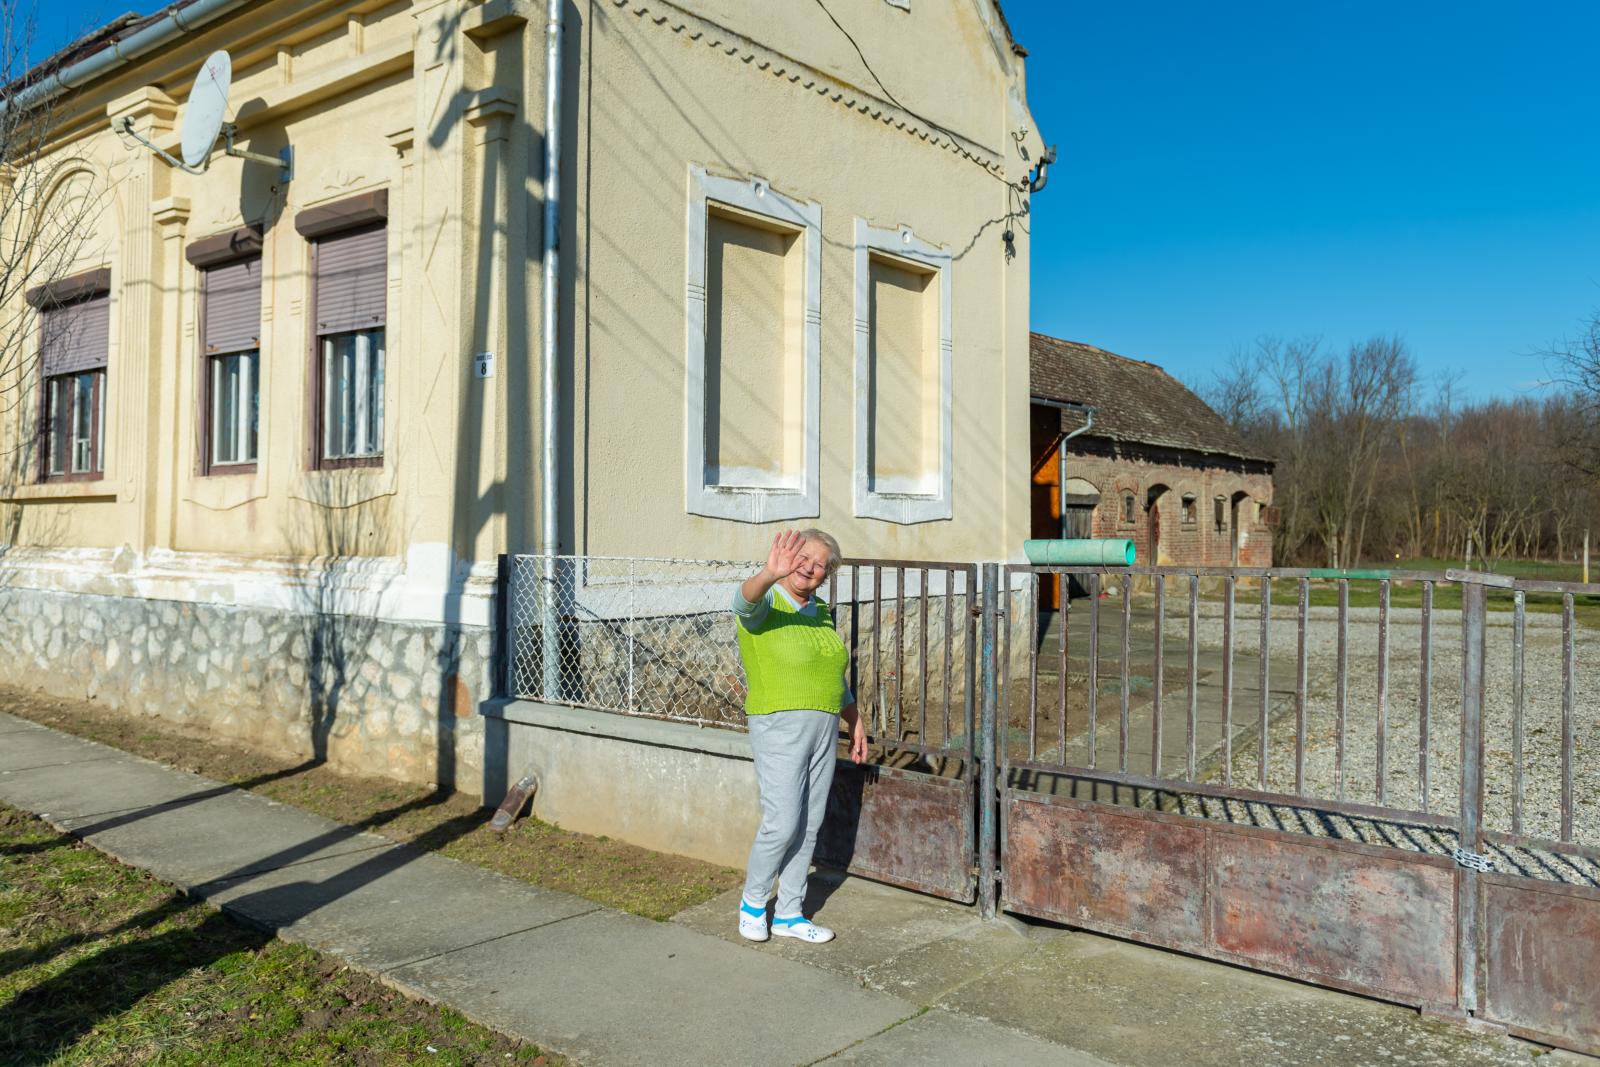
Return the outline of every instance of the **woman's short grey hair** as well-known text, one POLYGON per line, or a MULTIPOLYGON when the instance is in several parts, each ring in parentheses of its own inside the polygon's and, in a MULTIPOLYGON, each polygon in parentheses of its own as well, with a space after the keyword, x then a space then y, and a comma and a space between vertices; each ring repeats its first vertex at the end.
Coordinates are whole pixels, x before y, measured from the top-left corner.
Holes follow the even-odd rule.
POLYGON ((819 543, 826 547, 829 553, 829 561, 827 567, 827 573, 830 577, 837 572, 842 560, 842 552, 836 539, 825 531, 815 528, 810 528, 801 531, 801 537, 806 541, 819 543))

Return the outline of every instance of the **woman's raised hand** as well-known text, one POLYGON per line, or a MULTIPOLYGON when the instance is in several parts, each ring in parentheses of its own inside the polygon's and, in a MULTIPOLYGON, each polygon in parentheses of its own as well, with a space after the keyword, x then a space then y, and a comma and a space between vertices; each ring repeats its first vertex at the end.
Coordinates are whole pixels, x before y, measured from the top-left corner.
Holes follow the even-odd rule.
POLYGON ((799 567, 801 560, 801 551, 806 543, 798 531, 786 530, 778 533, 774 538, 766 565, 769 575, 775 580, 785 578, 799 567))

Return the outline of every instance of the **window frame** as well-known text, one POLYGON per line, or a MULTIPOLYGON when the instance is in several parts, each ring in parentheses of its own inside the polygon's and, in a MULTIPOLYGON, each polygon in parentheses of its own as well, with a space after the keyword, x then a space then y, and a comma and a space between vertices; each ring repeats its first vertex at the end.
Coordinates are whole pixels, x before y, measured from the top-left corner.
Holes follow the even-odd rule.
POLYGON ((357 209, 342 212, 338 204, 301 213, 314 219, 314 225, 309 230, 298 217, 295 223, 308 244, 307 332, 308 336, 307 427, 307 470, 336 470, 358 468, 382 468, 387 451, 386 442, 389 430, 386 406, 379 434, 379 450, 373 455, 333 457, 326 454, 326 411, 324 342, 332 338, 378 331, 383 332, 384 388, 388 378, 388 314, 381 327, 325 334, 318 330, 317 285, 321 245, 325 239, 338 237, 357 230, 382 229, 385 233, 385 284, 386 302, 392 250, 387 215, 387 198, 368 195, 354 199, 357 209))
POLYGON ((1136 495, 1132 490, 1123 490, 1121 494, 1122 500, 1122 506, 1119 520, 1122 526, 1131 526, 1136 524, 1138 514, 1136 495))
POLYGON ((383 393, 387 379, 387 323, 381 327, 316 335, 317 361, 313 371, 317 376, 316 446, 320 469, 335 469, 359 467, 381 467, 385 452, 383 439, 387 432, 387 419, 383 393), (354 417, 359 426, 364 419, 370 419, 373 395, 378 399, 377 452, 345 455, 331 455, 327 447, 330 424, 327 417, 331 397, 326 387, 326 377, 331 363, 328 348, 341 338, 352 338, 355 346, 354 356, 358 368, 362 359, 361 340, 368 337, 366 357, 368 382, 366 410, 363 416, 359 394, 356 400, 354 417), (376 350, 379 356, 377 381, 372 383, 373 358, 370 337, 376 333, 382 338, 376 350))
POLYGON ((859 216, 855 221, 854 336, 854 443, 853 500, 855 516, 906 525, 953 519, 953 374, 952 253, 949 245, 936 245, 917 236, 910 227, 875 227, 859 216), (931 472, 932 491, 918 492, 879 490, 873 487, 869 450, 872 414, 869 403, 872 369, 871 261, 875 255, 881 261, 901 261, 913 269, 934 275, 938 301, 938 429, 937 470, 931 472))
MULTIPOLYGON (((105 393, 108 367, 104 366, 46 376, 41 362, 40 452, 38 481, 43 484, 96 481, 104 479, 105 393), (89 443, 90 469, 83 471, 70 470, 72 437, 68 436, 69 455, 65 470, 60 473, 51 472, 51 456, 56 438, 52 408, 52 385, 65 380, 75 381, 85 375, 92 376, 90 403, 91 410, 89 443)), ((68 412, 67 426, 74 421, 68 412)))
POLYGON ((264 333, 257 335, 257 348, 213 353, 206 350, 208 301, 207 292, 210 270, 255 257, 262 262, 261 285, 265 283, 265 264, 260 231, 253 227, 243 227, 235 231, 194 242, 185 254, 199 272, 198 286, 199 310, 196 319, 198 358, 196 401, 198 414, 196 474, 201 477, 223 477, 255 474, 259 470, 261 453, 260 416, 262 399, 260 374, 264 333), (216 460, 214 435, 217 397, 214 388, 214 370, 219 360, 253 354, 252 385, 255 391, 254 415, 257 423, 254 457, 247 461, 221 462, 216 460))
POLYGON ((702 166, 690 165, 686 225, 684 486, 686 513, 749 523, 762 523, 819 517, 820 509, 821 247, 821 205, 814 201, 800 201, 776 191, 764 177, 741 179, 711 175, 702 166), (803 294, 801 470, 797 476, 762 484, 731 484, 711 477, 706 454, 706 405, 709 215, 714 206, 768 220, 803 237, 803 294))
POLYGON ((1195 494, 1190 493, 1181 495, 1180 526, 1194 526, 1198 524, 1198 500, 1195 494))
POLYGON ((108 396, 110 341, 109 331, 114 322, 110 269, 103 267, 50 281, 27 290, 23 297, 39 316, 37 345, 38 429, 34 439, 39 444, 36 474, 38 484, 98 481, 105 479, 105 445, 108 396), (101 297, 107 300, 108 334, 105 358, 99 365, 51 375, 47 374, 43 348, 45 316, 54 310, 101 297), (92 374, 90 433, 90 470, 51 472, 51 457, 55 429, 51 415, 52 383, 66 379, 76 379, 85 374, 92 374))

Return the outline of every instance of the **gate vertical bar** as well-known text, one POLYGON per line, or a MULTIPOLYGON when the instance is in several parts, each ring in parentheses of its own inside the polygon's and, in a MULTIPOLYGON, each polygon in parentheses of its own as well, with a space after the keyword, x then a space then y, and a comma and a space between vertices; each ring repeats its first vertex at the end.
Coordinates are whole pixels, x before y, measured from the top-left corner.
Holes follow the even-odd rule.
POLYGON ((1298 580, 1297 598, 1298 624, 1295 707, 1296 721, 1295 746, 1295 794, 1303 796, 1305 792, 1305 749, 1307 722, 1308 672, 1309 582, 1303 577, 1298 580))
POLYGON ((1574 714, 1575 697, 1574 596, 1570 591, 1563 594, 1562 683, 1560 790, 1560 842, 1573 841, 1574 796, 1573 792, 1574 714))
MULTIPOLYGON (((1157 573, 1154 578, 1154 632, 1152 698, 1152 754, 1151 775, 1157 777, 1162 775, 1163 710, 1164 638, 1165 604, 1165 575, 1157 573)), ((1063 679, 1065 674, 1063 663, 1063 679)))
POLYGON ((1067 750, 1068 660, 1070 624, 1070 576, 1063 574, 1054 576, 1059 588, 1060 606, 1058 611, 1059 633, 1058 695, 1057 701, 1058 713, 1058 762, 1064 766, 1068 763, 1067 750))
POLYGON ((1430 723, 1432 668, 1432 620, 1434 597, 1434 581, 1425 581, 1423 587, 1419 676, 1419 802, 1421 811, 1429 813, 1431 792, 1430 773, 1430 723))
POLYGON ((905 566, 895 567, 895 676, 893 685, 895 697, 895 743, 899 744, 905 738, 904 714, 905 610, 905 566))
MULTIPOLYGON (((1027 644, 1028 668, 1029 672, 1027 753, 1030 761, 1037 759, 1038 685, 1038 655, 1039 643, 1037 639, 1029 639, 1027 644)), ((1036 611, 1032 610, 1033 590, 1037 588, 1041 580, 1040 575, 1029 573, 1024 576, 1029 585, 1028 606, 1025 610, 1026 619, 1034 620, 1038 617, 1036 611)), ((1009 751, 1002 741, 1001 749, 1009 758, 1009 751)), ((1008 571, 1007 584, 1009 589, 1011 578, 1008 571)), ((1009 722, 1009 705, 1005 718, 1009 722)))
POLYGON ((1090 608, 1089 615, 1089 645, 1086 702, 1087 722, 1087 766, 1091 769, 1097 768, 1097 714, 1098 692, 1099 626, 1100 612, 1099 608, 1100 578, 1098 573, 1090 574, 1089 589, 1090 608))
POLYGON ((928 637, 929 569, 924 567, 920 569, 918 590, 919 620, 919 641, 920 657, 918 665, 919 685, 919 730, 918 743, 925 745, 929 743, 927 727, 927 704, 930 672, 928 658, 928 637))
POLYGON ((1336 714, 1335 770, 1336 799, 1341 802, 1345 801, 1345 762, 1347 734, 1349 582, 1341 577, 1338 581, 1338 628, 1337 651, 1336 714))
POLYGON ((1191 781, 1195 780, 1196 768, 1198 718, 1197 714, 1198 692, 1197 686, 1198 666, 1198 622, 1199 574, 1189 574, 1187 672, 1188 676, 1186 730, 1185 779, 1191 781))
POLYGON ((1388 579, 1379 582, 1379 592, 1376 743, 1375 764, 1377 801, 1379 805, 1387 805, 1387 751, 1390 618, 1391 587, 1388 579))
POLYGON ((1234 620, 1236 585, 1236 578, 1231 572, 1224 580, 1222 706, 1221 746, 1222 780, 1225 786, 1232 784, 1232 717, 1234 686, 1234 620))
POLYGON ((1513 657, 1512 664, 1512 708, 1513 722, 1512 745, 1512 834, 1521 835, 1523 830, 1524 764, 1524 681, 1525 647, 1525 593, 1518 589, 1514 595, 1513 657))
MULTIPOLYGON (((1476 581, 1463 584, 1462 635, 1462 681, 1459 821, 1460 825, 1459 847, 1474 852, 1482 851, 1483 761, 1484 636, 1487 589, 1476 581)), ((1479 945, 1482 925, 1478 871, 1458 864, 1456 871, 1458 922, 1458 1007, 1471 1013, 1478 1009, 1479 945)))
POLYGON ((1121 671, 1120 677, 1119 734, 1119 771, 1126 774, 1128 770, 1130 698, 1130 662, 1131 600, 1132 595, 1131 576, 1125 573, 1121 577, 1122 614, 1120 636, 1121 671))
POLYGON ((998 564, 985 562, 982 566, 983 584, 981 628, 983 690, 979 746, 980 780, 978 793, 979 815, 979 859, 980 877, 979 892, 980 916, 992 920, 996 911, 996 775, 995 771, 996 653, 996 624, 998 564))
POLYGON ((1260 585, 1260 631, 1258 653, 1258 695, 1259 701, 1257 730, 1258 764, 1258 789, 1265 791, 1267 787, 1269 751, 1268 741, 1270 708, 1269 695, 1269 663, 1272 577, 1262 577, 1260 585))

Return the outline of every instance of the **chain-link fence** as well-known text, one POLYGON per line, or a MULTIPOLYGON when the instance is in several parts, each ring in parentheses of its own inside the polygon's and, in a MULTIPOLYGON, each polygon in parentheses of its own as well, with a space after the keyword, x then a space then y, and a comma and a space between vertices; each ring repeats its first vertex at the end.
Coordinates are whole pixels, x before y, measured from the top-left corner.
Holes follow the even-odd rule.
POLYGON ((730 608, 734 588, 760 566, 755 563, 636 558, 513 556, 510 580, 510 689, 520 698, 657 718, 742 727, 745 686, 730 608))
MULTIPOLYGON (((519 698, 669 720, 742 728, 746 686, 731 608, 735 588, 762 566, 759 562, 565 556, 513 556, 509 584, 509 691, 519 698)), ((974 571, 971 566, 905 561, 848 560, 821 590, 852 659, 847 676, 875 742, 920 754, 946 754, 970 744, 974 648, 970 608, 975 604, 974 571)))

